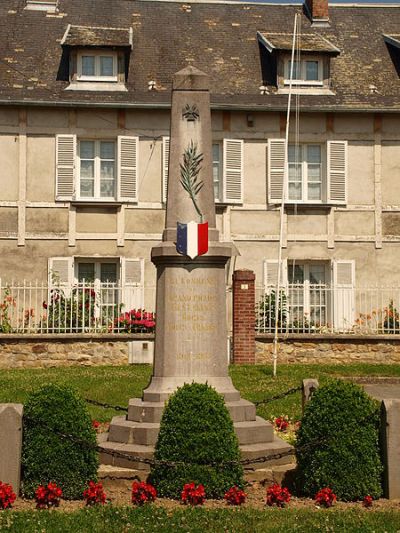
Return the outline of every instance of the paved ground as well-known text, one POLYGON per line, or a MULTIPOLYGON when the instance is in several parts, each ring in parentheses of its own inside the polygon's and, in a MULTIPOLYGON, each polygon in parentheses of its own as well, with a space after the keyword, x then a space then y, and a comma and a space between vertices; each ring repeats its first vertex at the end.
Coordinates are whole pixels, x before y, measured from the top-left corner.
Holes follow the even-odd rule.
POLYGON ((372 384, 363 384, 363 388, 369 395, 379 400, 387 399, 391 398, 400 399, 400 383, 394 383, 390 384, 386 383, 376 383, 372 384))

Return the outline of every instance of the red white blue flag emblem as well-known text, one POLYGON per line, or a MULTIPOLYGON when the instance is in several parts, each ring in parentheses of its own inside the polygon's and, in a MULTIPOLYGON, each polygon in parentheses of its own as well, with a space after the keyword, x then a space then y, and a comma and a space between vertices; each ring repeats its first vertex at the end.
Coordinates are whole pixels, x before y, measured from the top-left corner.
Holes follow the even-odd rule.
POLYGON ((177 240, 176 249, 180 254, 189 256, 192 260, 193 259, 208 252, 208 222, 203 223, 199 223, 192 221, 186 224, 177 222, 177 240))

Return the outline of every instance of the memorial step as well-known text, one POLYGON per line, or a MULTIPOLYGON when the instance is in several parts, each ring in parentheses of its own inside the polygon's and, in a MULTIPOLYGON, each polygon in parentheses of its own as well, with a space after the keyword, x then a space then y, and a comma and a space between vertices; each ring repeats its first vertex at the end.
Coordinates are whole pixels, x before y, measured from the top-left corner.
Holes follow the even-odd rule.
POLYGON ((154 447, 146 445, 130 444, 106 441, 100 444, 101 448, 105 450, 99 453, 99 463, 105 465, 110 465, 118 467, 148 471, 150 470, 150 466, 147 463, 139 461, 135 461, 134 458, 145 459, 152 459, 154 455, 154 447), (117 455, 120 454, 131 456, 132 460, 117 455))
MULTIPOLYGON (((165 402, 152 402, 144 401, 139 398, 134 398, 129 400, 127 420, 139 422, 160 423, 165 406, 165 402)), ((243 399, 226 402, 226 405, 233 421, 234 422, 251 421, 256 419, 256 409, 253 403, 243 399)))
POLYGON ((127 420, 125 416, 117 416, 112 419, 109 430, 109 441, 120 443, 144 445, 153 445, 156 443, 160 427, 160 423, 140 422, 127 420))
POLYGON ((255 420, 248 421, 236 422, 234 424, 235 432, 238 438, 240 446, 241 445, 263 443, 273 442, 274 436, 273 427, 271 423, 256 415, 255 420))
POLYGON ((261 461, 256 463, 252 463, 248 465, 244 465, 245 470, 257 470, 265 468, 272 465, 284 465, 293 463, 295 460, 295 454, 293 446, 276 436, 274 438, 271 442, 262 442, 250 444, 245 444, 240 446, 241 455, 242 459, 258 459, 268 457, 265 461, 261 461))

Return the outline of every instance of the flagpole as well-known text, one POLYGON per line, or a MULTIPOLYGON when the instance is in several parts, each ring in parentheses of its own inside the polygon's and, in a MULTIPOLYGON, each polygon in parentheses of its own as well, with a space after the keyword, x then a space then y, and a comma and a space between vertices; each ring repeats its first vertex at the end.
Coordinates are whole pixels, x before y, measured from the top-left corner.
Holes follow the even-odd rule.
POLYGON ((288 180, 288 148, 289 128, 291 108, 292 86, 293 76, 294 58, 298 17, 301 15, 297 14, 295 16, 294 24, 290 71, 289 86, 288 102, 286 122, 285 142, 284 171, 282 190, 282 198, 280 212, 280 232, 278 258, 278 266, 276 290, 275 301, 275 327, 273 345, 273 377, 276 377, 277 373, 278 343, 279 327, 280 319, 279 315, 280 301, 280 291, 282 263, 282 247, 284 224, 284 217, 285 203, 288 180))

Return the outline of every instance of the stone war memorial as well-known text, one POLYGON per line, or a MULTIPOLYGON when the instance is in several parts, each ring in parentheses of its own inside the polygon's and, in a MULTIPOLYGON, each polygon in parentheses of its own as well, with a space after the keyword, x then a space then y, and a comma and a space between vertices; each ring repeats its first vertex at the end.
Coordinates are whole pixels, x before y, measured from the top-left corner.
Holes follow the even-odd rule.
MULTIPOLYGON (((221 242, 217 228, 213 187, 211 150, 212 146, 209 83, 209 77, 194 67, 190 66, 175 74, 173 82, 168 185, 166 219, 162 243, 152 249, 152 260, 157 269, 156 333, 153 377, 141 398, 129 399, 128 415, 114 417, 111 423, 107 442, 101 444, 109 452, 114 451, 140 458, 152 458, 166 400, 179 387, 192 382, 207 383, 223 395, 232 418, 243 458, 252 458, 275 454, 286 454, 280 461, 287 462, 291 446, 275 436, 271 424, 256 415, 256 408, 252 403, 241 398, 228 373, 225 278, 227 261, 238 252, 232 243, 221 242)), ((147 468, 146 464, 103 453, 100 458, 103 464, 141 469, 147 468)), ((268 466, 262 462, 257 468, 268 466)), ((232 161, 230 167, 234 168, 236 162, 232 161)))

